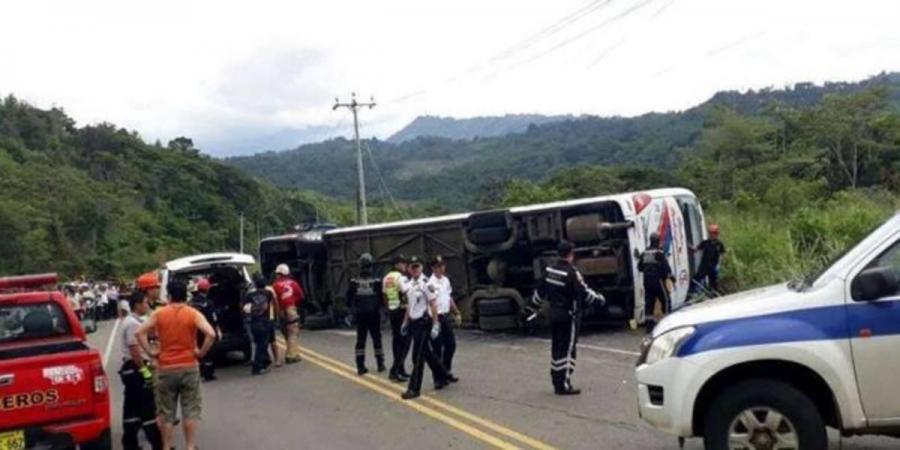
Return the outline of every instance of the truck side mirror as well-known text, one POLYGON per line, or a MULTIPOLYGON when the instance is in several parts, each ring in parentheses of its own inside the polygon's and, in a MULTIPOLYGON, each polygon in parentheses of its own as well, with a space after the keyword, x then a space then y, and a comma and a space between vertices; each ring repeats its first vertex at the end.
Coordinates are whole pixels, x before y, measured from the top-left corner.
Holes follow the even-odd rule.
POLYGON ((875 300, 896 294, 900 285, 900 281, 895 271, 890 267, 876 267, 867 269, 858 274, 852 283, 851 288, 852 297, 856 301, 871 301, 875 300))

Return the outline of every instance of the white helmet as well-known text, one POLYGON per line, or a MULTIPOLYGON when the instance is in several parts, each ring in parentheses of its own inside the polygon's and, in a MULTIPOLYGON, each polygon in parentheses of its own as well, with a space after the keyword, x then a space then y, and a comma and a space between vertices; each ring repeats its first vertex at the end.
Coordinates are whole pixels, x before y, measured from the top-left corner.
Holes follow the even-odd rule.
POLYGON ((275 270, 276 274, 283 275, 285 276, 290 275, 290 270, 287 264, 279 264, 276 268, 275 270))

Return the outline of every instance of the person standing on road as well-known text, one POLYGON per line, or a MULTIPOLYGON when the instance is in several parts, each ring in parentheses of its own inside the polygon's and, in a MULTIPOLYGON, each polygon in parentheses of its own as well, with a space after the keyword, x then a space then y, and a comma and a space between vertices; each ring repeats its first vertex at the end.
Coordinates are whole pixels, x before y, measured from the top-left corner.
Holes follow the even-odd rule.
POLYGON ((575 257, 573 243, 566 241, 561 241, 557 248, 560 259, 553 265, 546 268, 544 280, 532 301, 532 307, 539 309, 542 299, 547 299, 550 304, 550 316, 552 340, 551 349, 551 379, 556 395, 578 395, 581 391, 572 386, 571 379, 575 369, 577 353, 577 343, 582 313, 585 307, 595 304, 602 306, 605 302, 605 298, 588 287, 580 273, 574 265, 575 257))
POLYGON ((407 268, 406 257, 399 255, 393 259, 393 269, 382 279, 385 306, 387 307, 392 333, 392 349, 393 363, 390 370, 389 379, 395 382, 405 382, 411 377, 405 370, 405 361, 409 351, 410 340, 408 336, 404 335, 401 329, 407 314, 407 306, 406 297, 401 293, 401 288, 408 280, 405 275, 407 268))
POLYGON ((254 278, 254 289, 247 293, 242 302, 242 311, 249 320, 249 326, 254 345, 254 358, 252 366, 252 375, 259 375, 269 372, 272 364, 272 360, 269 354, 269 348, 272 341, 274 330, 273 320, 276 316, 276 303, 273 293, 267 288, 265 278, 258 273, 254 278))
POLYGON ((129 314, 123 319, 120 339, 122 364, 119 374, 124 388, 122 416, 123 429, 122 444, 124 450, 139 450, 138 435, 142 428, 146 438, 153 450, 163 450, 162 438, 157 421, 152 370, 149 364, 149 358, 142 352, 136 335, 149 309, 146 299, 137 291, 129 301, 129 314))
POLYGON ((440 334, 433 341, 434 352, 447 372, 447 382, 458 382, 459 380, 452 372, 452 362, 456 347, 456 341, 453 328, 460 323, 461 315, 452 297, 452 286, 450 280, 446 275, 446 266, 442 257, 437 255, 431 263, 432 275, 429 280, 429 294, 434 297, 440 325, 440 334), (451 319, 451 312, 454 317, 451 319))
MULTIPOLYGON (((194 287, 195 291, 192 296, 191 301, 191 305, 200 312, 216 331, 216 336, 215 341, 218 342, 222 336, 215 304, 207 297, 210 287, 210 282, 205 278, 201 278, 195 283, 194 287)), ((200 373, 203 380, 208 382, 216 380, 215 371, 215 352, 212 350, 200 360, 200 373)), ((198 339, 201 343, 205 338, 200 332, 198 339)))
POLYGON ((149 307, 154 311, 160 307, 160 290, 161 284, 158 276, 156 272, 148 272, 139 276, 136 281, 136 285, 137 289, 143 292, 147 299, 149 307))
POLYGON ((667 258, 660 246, 660 236, 656 233, 652 233, 649 238, 649 247, 639 256, 638 265, 638 270, 642 272, 644 277, 645 305, 645 327, 649 333, 658 321, 666 314, 670 312, 671 304, 670 300, 673 275, 667 258), (658 309, 661 312, 657 312, 657 303, 660 305, 658 309))
POLYGON ((440 334, 440 325, 436 308, 436 298, 433 294, 429 295, 428 280, 422 272, 422 263, 414 256, 409 260, 410 278, 402 287, 402 291, 407 297, 409 303, 407 315, 401 328, 404 333, 412 332, 413 372, 410 378, 407 391, 402 394, 402 399, 411 399, 419 397, 424 374, 424 366, 426 362, 432 372, 435 390, 440 390, 447 386, 448 382, 446 371, 432 349, 432 340, 440 334))
POLYGON ((690 247, 691 254, 699 251, 702 253, 701 260, 694 278, 695 283, 709 288, 713 294, 718 295, 719 291, 718 279, 719 277, 719 266, 722 255, 726 253, 726 249, 723 243, 719 239, 719 226, 716 224, 710 224, 708 228, 709 238, 703 241, 695 247, 690 247))
POLYGON ((301 361, 299 342, 300 318, 298 310, 304 299, 304 292, 299 283, 291 276, 289 267, 285 264, 280 264, 276 268, 277 279, 273 286, 279 305, 281 327, 287 343, 285 362, 289 364, 301 361))
POLYGON ((177 408, 180 404, 186 446, 186 450, 196 450, 196 435, 202 411, 202 402, 198 361, 208 353, 215 339, 215 331, 200 312, 186 304, 187 294, 187 284, 179 279, 173 279, 167 285, 170 303, 154 312, 140 327, 137 334, 141 348, 158 361, 157 386, 157 406, 162 433, 163 447, 167 449, 173 448, 173 437, 177 408), (148 332, 155 330, 159 339, 159 349, 151 349, 148 340, 148 332), (204 336, 202 347, 198 348, 197 334, 199 330, 204 336))
POLYGON ((368 335, 372 337, 378 372, 384 372, 386 368, 384 362, 384 353, 382 345, 381 326, 382 280, 372 274, 374 261, 372 255, 365 253, 359 257, 359 276, 354 278, 350 282, 346 298, 348 304, 353 311, 357 326, 355 351, 358 374, 363 375, 369 372, 365 365, 366 340, 368 335))

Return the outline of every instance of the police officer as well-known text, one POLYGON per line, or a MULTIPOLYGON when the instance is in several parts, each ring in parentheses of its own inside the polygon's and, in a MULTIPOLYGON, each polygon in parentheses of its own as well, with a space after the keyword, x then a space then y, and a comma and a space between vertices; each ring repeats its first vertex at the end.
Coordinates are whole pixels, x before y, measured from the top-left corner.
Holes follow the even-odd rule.
MULTIPOLYGON (((222 335, 218 319, 217 309, 214 303, 207 296, 210 289, 210 282, 205 278, 201 278, 195 283, 190 305, 201 312, 216 332, 216 341, 221 340, 222 335)), ((200 362, 200 374, 204 381, 216 381, 215 370, 214 350, 210 350, 200 362)), ((198 342, 202 344, 205 335, 198 333, 198 342)))
POLYGON ((660 308, 663 315, 670 312, 671 305, 670 300, 671 280, 673 280, 672 271, 665 254, 660 245, 660 236, 656 233, 652 233, 649 238, 649 247, 639 256, 638 265, 638 270, 642 272, 644 277, 645 305, 645 326, 648 332, 652 330, 656 322, 662 317, 654 314, 657 301, 661 304, 660 308))
POLYGON ((448 382, 446 371, 437 356, 433 353, 431 340, 437 337, 440 332, 440 325, 436 308, 436 297, 429 294, 428 279, 422 272, 422 263, 414 256, 409 259, 410 279, 400 288, 407 297, 409 306, 402 328, 403 333, 412 333, 413 367, 413 372, 410 378, 407 391, 402 394, 402 399, 412 399, 419 396, 424 374, 424 365, 426 361, 432 373, 435 389, 440 390, 447 386, 448 382))
POLYGON ((149 358, 141 350, 136 335, 138 330, 143 322, 143 318, 150 310, 147 299, 142 292, 136 290, 129 301, 129 314, 122 320, 121 349, 122 365, 119 372, 124 388, 123 411, 122 415, 123 429, 122 444, 124 450, 137 450, 141 448, 138 442, 139 431, 143 429, 146 438, 154 450, 161 450, 163 446, 161 435, 156 419, 157 414, 155 403, 152 372, 148 362, 149 358))
POLYGON ((429 280, 429 294, 435 298, 440 327, 439 336, 433 340, 433 348, 435 353, 447 372, 447 381, 452 382, 460 381, 452 372, 452 363, 456 348, 456 341, 453 327, 460 322, 460 313, 452 297, 452 285, 446 274, 446 265, 442 258, 439 254, 431 262, 432 275, 429 280))
POLYGON ((392 333, 392 347, 393 363, 390 370, 389 379, 395 382, 407 382, 410 376, 405 372, 405 361, 409 350, 410 340, 409 336, 403 334, 401 328, 407 314, 407 303, 406 298, 401 291, 401 286, 409 280, 405 275, 407 271, 407 262, 405 256, 399 255, 393 261, 393 269, 383 278, 382 287, 384 295, 385 305, 388 311, 392 333))
POLYGON ((580 273, 574 265, 574 245, 567 241, 561 241, 557 248, 560 258, 554 265, 547 267, 544 280, 532 300, 532 308, 539 308, 542 300, 547 299, 550 304, 550 318, 552 338, 551 359, 551 378, 555 393, 559 395, 579 395, 581 390, 572 387, 571 380, 575 367, 577 340, 583 308, 596 303, 603 306, 605 298, 588 287, 580 273))
POLYGON ((378 371, 383 373, 386 369, 384 362, 384 354, 382 345, 381 326, 382 280, 372 274, 374 261, 371 254, 365 253, 358 259, 359 269, 359 275, 351 280, 346 297, 348 304, 352 309, 356 320, 357 330, 355 350, 358 375, 365 375, 369 371, 365 366, 365 351, 367 335, 371 335, 373 342, 378 371))

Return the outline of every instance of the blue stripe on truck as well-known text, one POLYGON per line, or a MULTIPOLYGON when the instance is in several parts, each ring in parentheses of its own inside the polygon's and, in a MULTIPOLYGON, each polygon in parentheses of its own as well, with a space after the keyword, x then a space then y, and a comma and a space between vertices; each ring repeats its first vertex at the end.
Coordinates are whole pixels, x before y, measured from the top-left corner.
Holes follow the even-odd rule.
POLYGON ((882 301, 880 302, 864 302, 789 311, 770 314, 697 324, 695 333, 683 343, 678 352, 678 356, 688 356, 708 351, 736 347, 806 341, 846 339, 852 336, 857 336, 860 330, 869 329, 871 336, 900 335, 900 301, 882 301))

